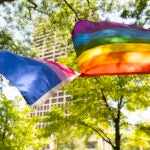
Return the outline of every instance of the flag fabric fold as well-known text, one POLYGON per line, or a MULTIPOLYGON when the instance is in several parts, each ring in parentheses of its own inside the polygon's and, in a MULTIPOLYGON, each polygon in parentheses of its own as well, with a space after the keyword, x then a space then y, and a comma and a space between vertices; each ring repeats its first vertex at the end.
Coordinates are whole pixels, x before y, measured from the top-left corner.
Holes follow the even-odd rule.
POLYGON ((77 57, 77 61, 81 72, 81 76, 86 76, 109 75, 116 75, 141 74, 145 74, 150 73, 150 30, 149 30, 131 25, 124 24, 113 22, 105 21, 97 22, 93 22, 86 20, 82 20, 77 22, 75 26, 72 34, 72 38, 77 57))
POLYGON ((57 91, 68 82, 79 76, 79 73, 58 63, 52 61, 46 60, 36 59, 20 56, 16 54, 10 53, 12 52, 0 50, 0 73, 16 86, 28 104, 32 106, 41 104, 42 103, 50 96, 57 91))

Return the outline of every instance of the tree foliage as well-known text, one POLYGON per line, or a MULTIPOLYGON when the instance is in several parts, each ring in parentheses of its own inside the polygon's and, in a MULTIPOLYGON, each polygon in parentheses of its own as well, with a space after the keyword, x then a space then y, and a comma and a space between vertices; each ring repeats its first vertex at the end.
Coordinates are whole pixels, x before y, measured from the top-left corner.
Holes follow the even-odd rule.
POLYGON ((134 130, 125 136, 127 136, 127 138, 128 142, 129 140, 128 144, 126 143, 124 143, 124 149, 127 150, 129 149, 138 150, 141 148, 141 149, 148 150, 150 146, 150 135, 149 131, 150 125, 149 121, 144 121, 146 122, 141 122, 141 123, 136 125, 135 128, 135 130, 134 130))
POLYGON ((0 2, 1 5, 0 10, 6 13, 1 13, 0 15, 2 19, 5 23, 5 28, 9 29, 8 33, 11 33, 14 40, 14 35, 16 31, 22 34, 24 39, 23 43, 27 43, 31 44, 31 34, 34 28, 38 24, 42 22, 43 29, 48 28, 52 28, 52 30, 64 39, 68 40, 67 44, 71 42, 71 38, 70 34, 76 21, 83 19, 89 19, 94 21, 99 20, 113 20, 114 16, 119 15, 126 20, 128 19, 131 23, 141 27, 149 23, 149 14, 150 10, 148 6, 149 6, 149 0, 133 0, 135 1, 126 0, 126 2, 120 2, 117 0, 110 1, 104 0, 99 1, 95 0, 88 0, 84 1, 76 0, 77 1, 64 0, 60 1, 56 0, 50 1, 52 0, 25 0, 21 1, 21 0, 17 1, 13 0, 4 0, 0 2))
POLYGON ((17 100, 15 100, 15 102, 12 100, 7 99, 4 95, 1 95, 0 102, 0 144, 0 148, 4 150, 8 149, 11 150, 26 150, 31 148, 31 147, 39 150, 43 148, 43 146, 46 142, 46 139, 43 138, 39 136, 39 132, 40 133, 36 128, 37 122, 38 121, 40 120, 37 118, 29 117, 29 112, 31 111, 29 107, 22 108, 18 108, 20 107, 17 102, 17 100), (38 135, 38 139, 37 137, 38 135))
MULTIPOLYGON (((5 31, 7 28, 7 30, 6 34, 3 34, 5 32, 1 32, 4 38, 7 33, 11 36, 12 41, 15 41, 15 45, 17 45, 17 48, 13 47, 10 47, 10 50, 15 51, 17 54, 20 51, 21 54, 26 55, 28 56, 31 51, 30 47, 32 43, 32 34, 34 27, 42 22, 43 33, 44 35, 44 29, 47 28, 52 28, 53 32, 57 33, 57 35, 63 39, 66 39, 67 43, 71 43, 71 38, 70 33, 73 29, 73 25, 77 20, 82 19, 88 19, 91 15, 93 19, 93 20, 98 19, 98 15, 95 15, 97 8, 95 4, 96 2, 95 0, 87 1, 65 1, 67 0, 59 1, 53 1, 47 0, 35 1, 29 0, 17 1, 13 0, 11 1, 3 0, 5 1, 1 1, 0 11, 6 13, 1 13, 0 16, 3 21, 4 27, 0 30, 5 31), (23 40, 20 40, 19 44, 16 44, 16 33, 23 40), (20 46, 18 50, 16 49, 20 46), (84 6, 84 9, 81 8, 84 6)), ((31 52, 31 56, 36 53, 31 52)), ((6 48, 8 47, 3 47, 6 48)))
MULTIPOLYGON (((56 134, 58 138, 58 142, 62 144, 64 140, 69 140, 74 137, 83 137, 87 139, 94 133, 98 138, 101 137, 107 142, 116 150, 120 150, 120 147, 125 148, 125 145, 129 146, 131 141, 127 134, 131 134, 135 137, 136 130, 133 132, 134 127, 128 120, 128 115, 124 112, 135 112, 136 110, 145 111, 149 105, 150 96, 149 89, 150 84, 149 83, 150 75, 141 75, 135 76, 118 76, 110 77, 80 78, 71 83, 66 89, 72 96, 68 104, 60 108, 55 108, 45 119, 46 122, 50 122, 45 131, 45 136, 49 136, 51 134, 56 134), (69 115, 65 116, 64 112, 68 111, 69 115), (63 141, 59 140, 63 138, 63 141)), ((1 9, 7 13, 0 13, 6 24, 8 29, 6 33, 3 27, 1 34, 4 35, 1 42, 1 47, 7 48, 14 49, 18 54, 20 49, 16 50, 20 44, 16 44, 16 40, 14 40, 14 34, 16 30, 24 34, 24 42, 30 44, 31 40, 31 31, 27 29, 34 27, 41 22, 44 22, 41 24, 43 33, 48 29, 52 29, 52 34, 54 33, 62 39, 66 39, 68 46, 71 42, 71 32, 76 21, 83 19, 89 19, 94 21, 99 20, 114 20, 113 14, 117 14, 124 18, 125 22, 128 20, 132 24, 142 27, 149 24, 149 14, 150 10, 148 6, 150 1, 144 0, 127 1, 126 3, 116 0, 111 1, 103 0, 99 1, 95 0, 88 0, 82 1, 78 0, 74 1, 68 0, 64 0, 60 1, 56 0, 51 1, 47 0, 34 1, 30 0, 16 1, 10 0, 5 0, 0 2, 2 7, 1 9), (5 45, 5 41, 9 41, 7 45, 5 45)), ((75 57, 70 56, 63 62, 72 68, 77 68, 75 60, 75 57)), ((138 145, 133 144, 132 148, 138 146, 138 145)), ((26 51, 20 52, 26 55, 26 51)), ((134 137, 132 141, 136 141, 134 137)), ((139 126, 136 126, 138 131, 139 126)))
MULTIPOLYGON (((46 121, 51 122, 45 131, 50 130, 50 134, 55 133, 61 140, 65 135, 66 139, 73 137, 87 137, 87 140, 92 134, 96 134, 98 138, 102 137, 104 140, 110 144, 114 150, 119 150, 125 144, 129 144, 131 140, 127 140, 126 134, 130 134, 135 129, 134 125, 129 122, 128 117, 128 113, 133 113, 137 110, 144 111, 149 107, 150 98, 149 97, 150 93, 149 91, 150 85, 149 81, 150 77, 149 75, 133 75, 129 76, 119 76, 109 77, 81 78, 77 79, 64 89, 73 97, 67 102, 69 103, 59 108, 55 108, 50 112, 46 121), (67 116, 63 113, 67 111, 70 113, 67 116)), ((69 58, 62 61, 66 63, 69 60, 74 60, 69 58)), ((47 135, 47 133, 44 134, 47 135)))
POLYGON ((137 0, 133 1, 129 1, 129 5, 130 9, 129 10, 127 6, 122 12, 121 17, 125 18, 129 18, 134 19, 134 20, 133 24, 138 25, 136 26, 143 27, 146 23, 147 25, 150 21, 150 16, 149 1, 147 0, 137 0))

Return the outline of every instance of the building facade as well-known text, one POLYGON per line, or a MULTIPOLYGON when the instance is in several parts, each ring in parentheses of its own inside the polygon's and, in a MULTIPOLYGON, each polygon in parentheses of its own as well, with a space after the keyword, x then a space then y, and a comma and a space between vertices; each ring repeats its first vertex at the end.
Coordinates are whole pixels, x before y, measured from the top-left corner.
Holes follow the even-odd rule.
MULTIPOLYGON (((60 42, 59 38, 54 34, 55 33, 51 34, 51 30, 46 31, 45 35, 41 32, 40 34, 40 28, 37 28, 39 34, 34 36, 35 38, 34 50, 38 51, 41 59, 48 59, 54 61, 63 57, 67 56, 67 53, 70 52, 71 46, 61 46, 64 45, 68 45, 66 41, 62 41, 60 42)), ((52 106, 59 106, 63 105, 67 103, 71 96, 66 94, 65 92, 60 90, 51 97, 48 98, 43 105, 39 106, 41 107, 34 108, 34 112, 31 113, 31 116, 44 116, 45 113, 50 111, 52 106)), ((92 138, 91 138, 86 147, 90 150, 112 150, 110 145, 105 142, 101 139, 97 141, 96 141, 92 138)), ((43 149, 46 150, 55 150, 53 143, 50 143, 50 145, 48 145, 43 149)), ((42 123, 39 123, 38 126, 40 128, 44 127, 46 125, 42 123)), ((67 115, 67 112, 66 113, 67 115)))
MULTIPOLYGON (((40 31, 40 28, 37 28, 38 32, 38 35, 35 35, 34 38, 35 43, 34 44, 33 49, 40 53, 39 54, 39 55, 41 59, 46 59, 54 61, 63 57, 67 56, 68 51, 70 50, 70 46, 61 46, 63 45, 67 45, 64 40, 60 42, 59 38, 54 34, 51 35, 51 30, 47 30, 45 34, 42 33, 42 31, 40 31)), ((70 99, 70 95, 68 95, 63 91, 59 90, 61 91, 58 91, 50 97, 39 107, 34 106, 34 111, 29 115, 34 116, 40 116, 44 117, 45 113, 50 111, 52 106, 60 106, 66 104, 69 99, 70 99)), ((53 142, 49 142, 51 143, 45 147, 44 150, 55 150, 55 146, 53 142)), ((45 126, 45 124, 43 123, 38 123, 38 128, 41 128, 45 126)))

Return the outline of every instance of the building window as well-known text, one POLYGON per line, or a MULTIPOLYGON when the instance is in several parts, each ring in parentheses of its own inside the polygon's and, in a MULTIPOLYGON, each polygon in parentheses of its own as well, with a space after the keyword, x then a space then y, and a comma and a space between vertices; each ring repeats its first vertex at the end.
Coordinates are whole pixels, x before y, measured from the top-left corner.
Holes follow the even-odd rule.
POLYGON ((58 102, 63 102, 63 98, 58 98, 58 102))
POLYGON ((57 93, 56 93, 52 95, 54 96, 52 97, 57 97, 57 93))
POLYGON ((42 112, 40 112, 40 116, 42 116, 42 112))
POLYGON ((46 110, 46 106, 44 106, 44 110, 46 110))
POLYGON ((52 103, 57 103, 57 99, 52 99, 52 103))
POLYGON ((71 98, 72 97, 66 97, 66 101, 69 101, 71 98))
POLYGON ((59 96, 63 96, 65 94, 63 92, 59 92, 58 94, 59 96))
POLYGON ((49 100, 48 99, 45 103, 45 104, 49 104, 49 100))
POLYGON ((97 142, 95 141, 88 141, 86 145, 86 146, 88 149, 92 149, 96 148, 97 144, 97 142))

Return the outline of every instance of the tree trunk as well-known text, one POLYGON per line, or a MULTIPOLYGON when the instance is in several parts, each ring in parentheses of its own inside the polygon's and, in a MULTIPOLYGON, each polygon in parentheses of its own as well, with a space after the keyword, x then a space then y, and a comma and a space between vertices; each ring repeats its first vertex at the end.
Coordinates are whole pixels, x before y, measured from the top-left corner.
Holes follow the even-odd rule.
POLYGON ((120 106, 118 106, 118 111, 117 116, 114 122, 115 122, 115 141, 116 147, 115 145, 114 150, 120 150, 120 146, 121 142, 119 141, 121 141, 120 128, 120 117, 121 113, 120 110, 120 106))
POLYGON ((115 141, 116 145, 114 149, 115 150, 120 150, 120 138, 121 140, 120 135, 120 130, 119 123, 119 119, 116 119, 115 122, 115 141))

